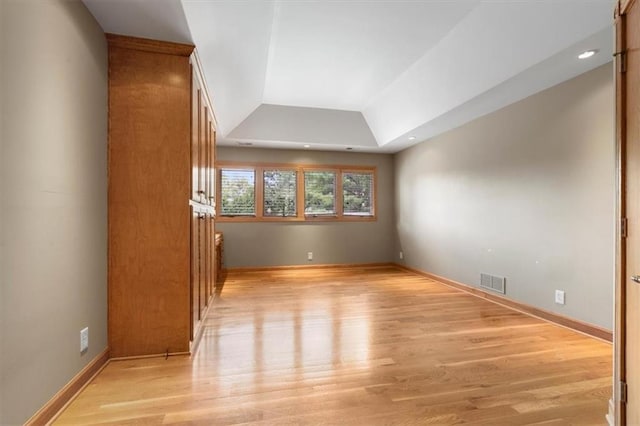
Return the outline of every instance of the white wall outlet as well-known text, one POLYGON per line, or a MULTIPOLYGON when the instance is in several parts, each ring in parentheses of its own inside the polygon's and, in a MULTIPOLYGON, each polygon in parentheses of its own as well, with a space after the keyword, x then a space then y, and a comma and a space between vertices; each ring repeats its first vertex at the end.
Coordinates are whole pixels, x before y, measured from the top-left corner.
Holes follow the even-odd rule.
POLYGON ((86 327, 80 331, 80 352, 83 353, 87 351, 89 346, 89 331, 88 327, 86 327))
POLYGON ((399 259, 402 260, 403 260, 404 256, 402 251, 400 251, 399 254, 399 259))
POLYGON ((563 305, 565 304, 565 292, 561 290, 556 290, 555 293, 555 303, 563 305))
POLYGON ((308 252, 307 254, 307 258, 309 261, 313 260, 313 252, 308 252))

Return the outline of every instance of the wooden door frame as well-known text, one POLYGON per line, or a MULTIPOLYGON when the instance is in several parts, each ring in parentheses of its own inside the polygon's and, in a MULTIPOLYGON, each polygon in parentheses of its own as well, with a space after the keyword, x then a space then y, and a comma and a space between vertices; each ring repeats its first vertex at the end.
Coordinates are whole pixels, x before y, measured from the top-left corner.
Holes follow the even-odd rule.
POLYGON ((614 346, 614 372, 613 395, 615 425, 626 425, 626 405, 622 400, 621 383, 626 381, 626 293, 626 219, 627 215, 626 196, 626 163, 627 159, 626 116, 626 75, 622 70, 622 62, 624 58, 619 54, 626 51, 626 21, 625 16, 636 0, 618 0, 614 13, 616 43, 615 66, 616 110, 616 178, 617 182, 616 207, 617 226, 616 233, 616 263, 615 286, 615 323, 614 346))

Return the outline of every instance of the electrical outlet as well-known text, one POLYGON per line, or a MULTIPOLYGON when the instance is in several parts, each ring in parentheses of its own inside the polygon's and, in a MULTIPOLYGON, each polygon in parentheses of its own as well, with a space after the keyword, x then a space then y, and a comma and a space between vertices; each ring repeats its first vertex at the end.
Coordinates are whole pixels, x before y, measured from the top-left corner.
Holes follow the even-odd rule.
POLYGON ((308 252, 307 254, 307 258, 309 261, 313 260, 313 252, 308 252))
POLYGON ((87 351, 89 346, 89 331, 88 327, 86 327, 80 331, 80 352, 83 353, 87 351))
POLYGON ((399 254, 399 259, 402 260, 403 260, 403 258, 404 256, 402 251, 400 251, 399 254))
POLYGON ((561 290, 556 290, 555 293, 555 303, 563 305, 565 304, 565 292, 561 290))

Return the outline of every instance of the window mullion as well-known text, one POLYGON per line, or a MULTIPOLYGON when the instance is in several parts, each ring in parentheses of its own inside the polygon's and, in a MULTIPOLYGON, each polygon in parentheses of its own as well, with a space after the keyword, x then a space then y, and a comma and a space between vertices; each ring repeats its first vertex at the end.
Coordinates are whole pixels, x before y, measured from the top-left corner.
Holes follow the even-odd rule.
POLYGON ((221 217, 222 195, 222 168, 218 167, 215 171, 216 175, 216 183, 215 202, 216 217, 221 217))
POLYGON ((336 216, 339 220, 343 218, 343 193, 342 189, 343 185, 342 178, 343 180, 342 174, 342 170, 340 169, 335 170, 336 176, 336 195, 335 193, 336 199, 335 205, 336 207, 336 216))
POLYGON ((254 172, 255 172, 256 188, 255 198, 256 208, 256 218, 262 219, 264 216, 264 182, 263 167, 255 167, 254 172))
POLYGON ((302 167, 296 168, 297 175, 296 184, 297 182, 296 195, 297 218, 301 220, 305 220, 305 192, 304 171, 302 167))

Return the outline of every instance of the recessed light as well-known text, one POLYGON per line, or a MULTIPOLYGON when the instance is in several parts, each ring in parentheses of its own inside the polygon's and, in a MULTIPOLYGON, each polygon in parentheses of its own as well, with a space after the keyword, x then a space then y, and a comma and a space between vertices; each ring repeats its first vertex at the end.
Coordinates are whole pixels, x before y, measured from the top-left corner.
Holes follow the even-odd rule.
POLYGON ((585 59, 589 58, 593 56, 597 53, 597 50, 589 50, 585 51, 579 55, 578 56, 579 59, 585 59))
POLYGON ((305 148, 310 148, 310 145, 309 144, 305 144, 304 147, 305 148))
POLYGON ((409 136, 408 139, 410 141, 412 141, 416 139, 416 137, 414 136, 409 136))

